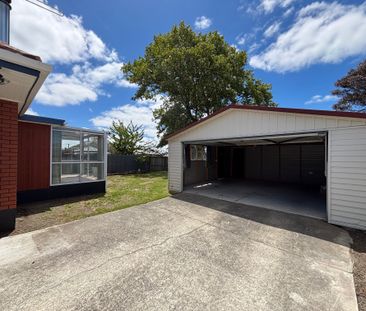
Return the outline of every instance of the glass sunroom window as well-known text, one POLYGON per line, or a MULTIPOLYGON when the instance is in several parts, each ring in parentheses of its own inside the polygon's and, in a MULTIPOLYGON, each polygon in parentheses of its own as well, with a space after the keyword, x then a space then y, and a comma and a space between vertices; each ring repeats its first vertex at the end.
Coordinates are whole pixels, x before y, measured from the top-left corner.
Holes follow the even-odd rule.
POLYGON ((74 183, 81 183, 95 181, 104 180, 104 135, 80 130, 64 129, 54 128, 52 131, 52 162, 51 169, 52 185, 74 183))

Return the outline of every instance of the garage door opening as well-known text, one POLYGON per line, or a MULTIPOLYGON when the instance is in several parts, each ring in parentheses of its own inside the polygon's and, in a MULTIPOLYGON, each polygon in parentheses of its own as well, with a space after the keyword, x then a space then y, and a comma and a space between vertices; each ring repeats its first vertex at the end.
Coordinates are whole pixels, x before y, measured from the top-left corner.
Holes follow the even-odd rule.
POLYGON ((230 139, 214 141, 189 142, 185 143, 184 154, 184 188, 186 192, 202 195, 234 202, 308 216, 320 219, 327 219, 326 202, 326 133, 321 133, 306 134, 252 138, 230 139))

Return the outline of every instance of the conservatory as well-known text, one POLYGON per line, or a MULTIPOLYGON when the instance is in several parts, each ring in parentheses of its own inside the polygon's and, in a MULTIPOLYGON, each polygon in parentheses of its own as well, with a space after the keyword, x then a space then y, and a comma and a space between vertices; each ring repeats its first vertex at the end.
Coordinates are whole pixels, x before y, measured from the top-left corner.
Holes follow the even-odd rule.
POLYGON ((107 145, 106 134, 103 132, 67 127, 63 120, 24 115, 19 119, 18 170, 18 202, 26 202, 72 196, 105 192, 107 145))
POLYGON ((100 133, 68 128, 66 129, 56 127, 52 129, 52 146, 51 185, 90 182, 100 181, 105 179, 104 172, 104 135, 100 133))

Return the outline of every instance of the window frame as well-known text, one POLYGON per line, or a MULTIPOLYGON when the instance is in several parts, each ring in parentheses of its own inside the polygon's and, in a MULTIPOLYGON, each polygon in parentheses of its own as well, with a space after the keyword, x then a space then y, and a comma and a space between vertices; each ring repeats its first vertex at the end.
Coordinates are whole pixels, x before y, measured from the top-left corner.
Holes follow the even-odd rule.
POLYGON ((203 145, 190 145, 190 160, 193 161, 207 161, 207 147, 203 145), (201 156, 199 156, 199 154, 200 152, 201 156), (194 155, 196 156, 193 156, 194 155))
MULTIPOLYGON (((107 173, 107 133, 105 132, 96 131, 77 128, 55 126, 51 126, 50 141, 50 186, 54 186, 71 185, 91 183, 100 182, 106 181, 107 173), (80 149, 79 160, 62 160, 62 147, 61 150, 61 161, 53 161, 53 135, 54 131, 63 132, 79 133, 80 149), (84 142, 83 139, 83 134, 101 136, 103 140, 102 144, 103 148, 102 159, 101 161, 91 161, 82 159, 83 155, 84 142), (61 176, 60 179, 60 183, 53 183, 53 165, 56 164, 61 165, 61 171, 63 164, 79 164, 79 182, 61 182, 61 176), (103 176, 101 179, 93 180, 87 180, 81 181, 82 172, 83 164, 100 164, 103 168, 103 176)), ((90 155, 88 153, 88 159, 90 159, 90 155)))

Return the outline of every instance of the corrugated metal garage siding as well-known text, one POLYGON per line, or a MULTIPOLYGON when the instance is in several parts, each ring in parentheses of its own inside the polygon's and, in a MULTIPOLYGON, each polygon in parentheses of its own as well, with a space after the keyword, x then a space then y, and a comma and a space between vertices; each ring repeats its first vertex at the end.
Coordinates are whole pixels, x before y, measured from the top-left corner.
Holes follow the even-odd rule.
POLYGON ((300 182, 300 176, 301 158, 300 153, 301 155, 300 145, 285 145, 281 146, 280 167, 281 167, 280 171, 280 175, 283 180, 290 182, 296 183, 300 182))
POLYGON ((269 145, 267 146, 262 146, 263 149, 262 154, 262 174, 261 178, 264 180, 269 181, 278 181, 280 176, 280 167, 279 163, 280 159, 280 147, 277 145, 269 145))
POLYGON ((329 222, 336 224, 363 229, 366 229, 366 127, 359 127, 355 128, 339 129, 329 131, 329 165, 328 184, 329 190, 328 194, 329 222))
POLYGON ((244 177, 248 179, 280 182, 293 183, 298 183, 317 186, 325 184, 325 148, 324 144, 311 144, 306 144, 271 145, 263 146, 251 146, 243 148, 244 150, 243 160, 245 163, 244 177))
POLYGON ((251 147, 247 147, 245 150, 245 177, 249 179, 252 179, 257 180, 261 178, 261 157, 262 151, 261 153, 261 148, 251 147))

